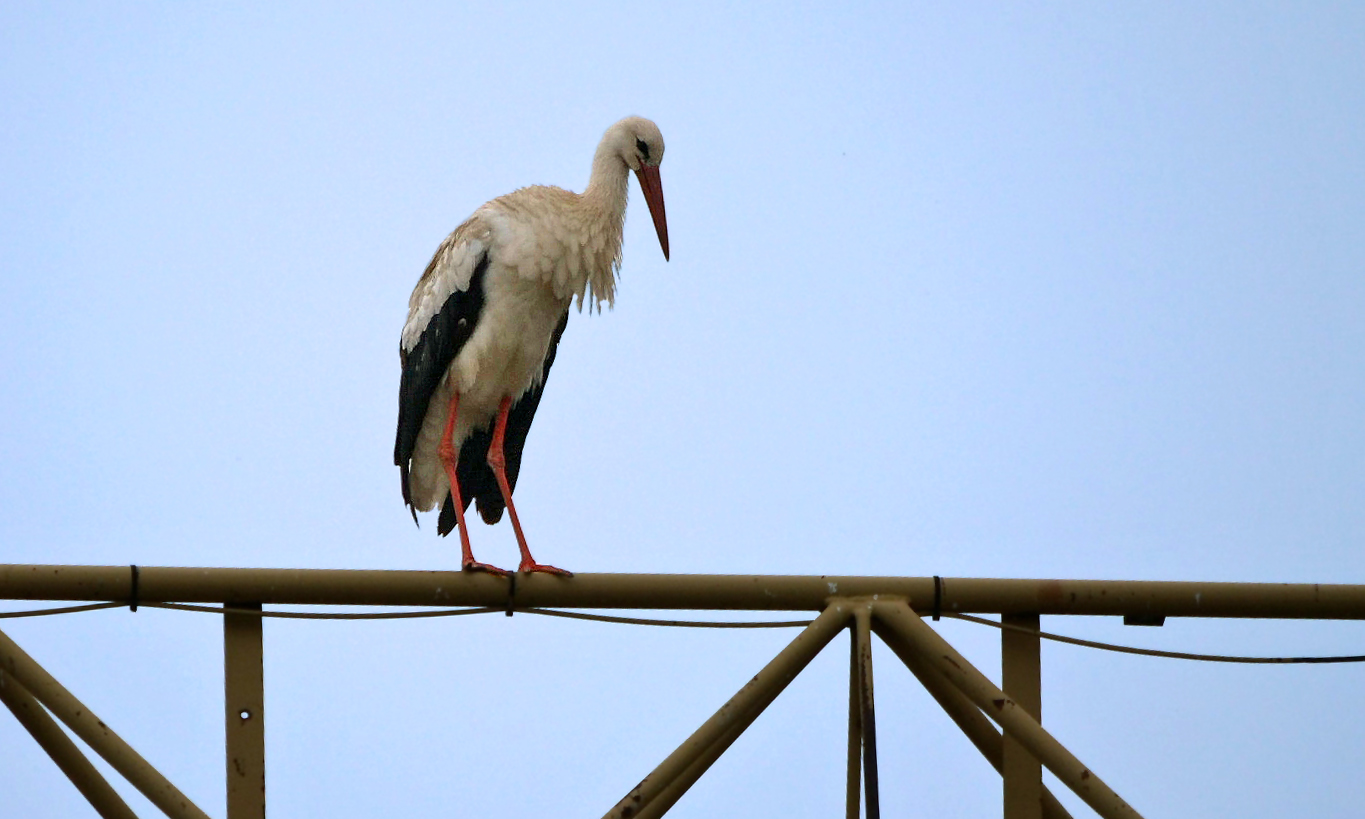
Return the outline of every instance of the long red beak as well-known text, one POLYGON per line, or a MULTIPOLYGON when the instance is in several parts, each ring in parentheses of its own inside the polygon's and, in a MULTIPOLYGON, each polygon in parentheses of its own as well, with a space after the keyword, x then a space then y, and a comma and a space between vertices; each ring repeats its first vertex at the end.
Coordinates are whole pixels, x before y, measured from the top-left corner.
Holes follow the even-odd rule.
POLYGON ((665 259, 669 259, 669 246, 665 208, 659 169, 657 165, 642 164, 636 173, 652 217, 665 259))

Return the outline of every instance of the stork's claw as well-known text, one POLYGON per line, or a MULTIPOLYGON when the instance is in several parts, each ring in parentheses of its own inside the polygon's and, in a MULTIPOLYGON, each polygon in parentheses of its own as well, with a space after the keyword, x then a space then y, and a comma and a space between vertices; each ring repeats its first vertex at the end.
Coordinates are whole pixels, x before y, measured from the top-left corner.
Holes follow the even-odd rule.
POLYGON ((500 568, 492 565, 471 560, 463 561, 462 570, 467 571, 480 571, 501 577, 508 577, 511 573, 506 570, 500 568))
POLYGON ((518 572, 525 573, 545 573, 563 577, 572 577, 573 573, 569 571, 545 564, 539 564, 532 561, 523 560, 518 569, 518 572))

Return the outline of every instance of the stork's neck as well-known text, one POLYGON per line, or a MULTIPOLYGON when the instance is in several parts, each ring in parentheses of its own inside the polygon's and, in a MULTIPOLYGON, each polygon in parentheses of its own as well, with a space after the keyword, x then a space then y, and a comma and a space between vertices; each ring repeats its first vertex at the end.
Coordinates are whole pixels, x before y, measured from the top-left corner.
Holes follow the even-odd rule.
POLYGON ((615 275, 620 266, 622 238, 628 191, 628 168, 605 139, 595 153, 590 180, 579 200, 588 217, 583 227, 585 232, 579 243, 578 251, 583 254, 581 264, 574 266, 572 292, 577 293, 580 310, 586 293, 590 296, 592 306, 599 309, 602 302, 612 305, 614 301, 615 275))
POLYGON ((614 224, 619 226, 623 221, 627 202, 629 169, 606 139, 595 152, 589 183, 582 196, 592 206, 598 209, 614 224))

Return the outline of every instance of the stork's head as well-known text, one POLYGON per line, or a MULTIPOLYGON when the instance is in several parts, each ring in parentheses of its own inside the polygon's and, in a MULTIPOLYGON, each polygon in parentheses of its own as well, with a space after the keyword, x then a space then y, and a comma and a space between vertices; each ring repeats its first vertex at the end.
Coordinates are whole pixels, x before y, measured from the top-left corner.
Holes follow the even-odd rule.
POLYGON ((660 131, 653 121, 640 117, 632 116, 619 121, 608 130, 603 140, 631 171, 635 172, 652 217, 665 259, 670 257, 664 201, 659 170, 659 165, 664 155, 664 142, 660 131))

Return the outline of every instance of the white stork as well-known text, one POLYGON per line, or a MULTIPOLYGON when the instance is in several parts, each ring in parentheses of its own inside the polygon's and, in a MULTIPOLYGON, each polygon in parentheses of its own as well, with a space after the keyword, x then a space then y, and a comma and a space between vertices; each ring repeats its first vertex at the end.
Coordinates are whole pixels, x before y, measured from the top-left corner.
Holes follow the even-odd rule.
POLYGON ((627 199, 628 170, 637 173, 666 260, 670 252, 659 168, 665 147, 658 127, 646 118, 628 117, 608 128, 595 153, 589 183, 582 195, 549 185, 522 188, 484 204, 441 243, 413 291, 400 343, 401 378, 394 462, 400 469, 403 498, 414 517, 442 503, 437 532, 444 536, 459 525, 463 569, 507 573, 473 559, 464 512, 472 499, 485 523, 496 524, 507 507, 521 553, 520 572, 570 573, 533 561, 512 498, 525 442, 574 299, 581 310, 586 295, 592 307, 613 303, 627 199))

